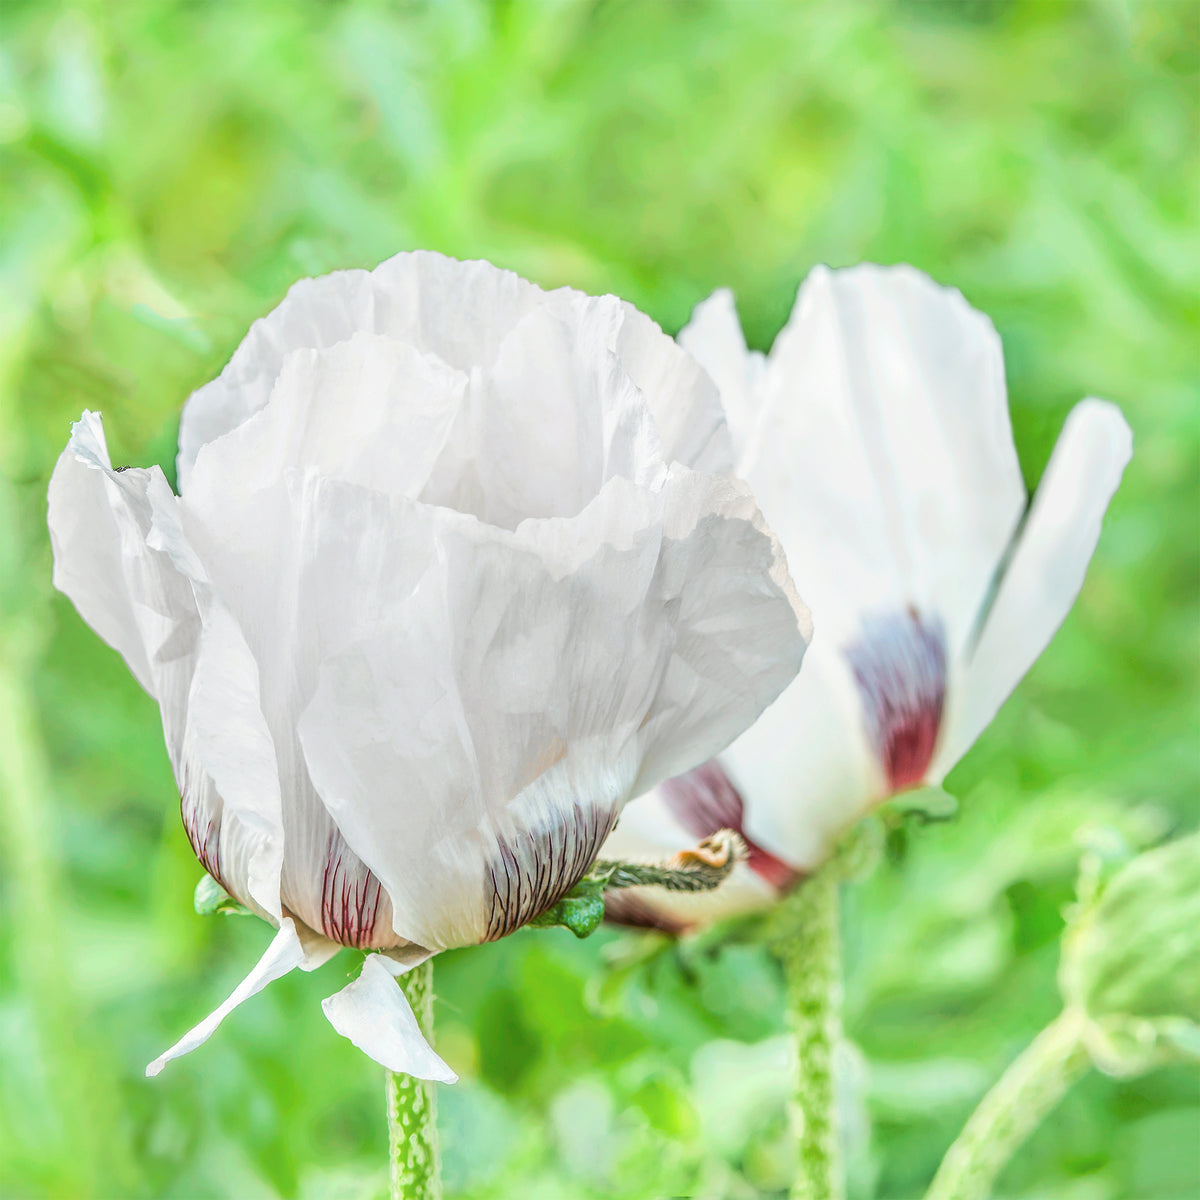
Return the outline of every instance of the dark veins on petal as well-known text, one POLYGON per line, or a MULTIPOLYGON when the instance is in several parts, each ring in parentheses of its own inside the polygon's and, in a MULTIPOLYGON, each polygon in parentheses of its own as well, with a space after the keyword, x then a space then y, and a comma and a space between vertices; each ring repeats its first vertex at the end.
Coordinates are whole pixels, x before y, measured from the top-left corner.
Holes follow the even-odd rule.
MULTIPOLYGON (((386 895, 379 880, 346 845, 339 832, 335 831, 330 834, 321 889, 321 924, 325 936, 340 944, 360 948, 373 947, 377 921, 386 895)), ((387 928, 381 930, 388 945, 393 941, 389 920, 387 928)))
POLYGON ((196 784, 196 776, 185 760, 180 771, 178 783, 181 805, 181 814, 185 832, 198 860, 208 874, 228 893, 232 894, 220 871, 220 823, 213 814, 213 805, 201 805, 196 784))
POLYGON ((491 897, 485 941, 493 941, 505 936, 547 910, 575 886, 589 870, 616 821, 616 810, 576 806, 548 828, 519 831, 515 836, 498 838, 496 850, 485 868, 485 886, 491 897))
POLYGON ((860 692, 867 735, 879 757, 892 792, 922 783, 933 756, 941 722, 946 688, 946 654, 944 628, 940 618, 924 618, 912 608, 906 611, 864 618, 861 637, 845 651, 860 692))
POLYGON ((749 867, 768 883, 781 892, 791 887, 800 877, 800 873, 747 837, 744 827, 744 801, 716 759, 674 778, 660 786, 660 791, 667 808, 688 833, 701 840, 723 829, 731 829, 740 834, 747 845, 749 867))

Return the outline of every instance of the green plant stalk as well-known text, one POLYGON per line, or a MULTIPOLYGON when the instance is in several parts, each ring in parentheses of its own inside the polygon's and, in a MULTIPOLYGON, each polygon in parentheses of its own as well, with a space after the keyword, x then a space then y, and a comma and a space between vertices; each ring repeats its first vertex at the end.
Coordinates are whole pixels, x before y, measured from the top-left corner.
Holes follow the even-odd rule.
MULTIPOLYGON (((391 1200, 439 1200, 442 1194, 436 1123, 436 1097, 433 1082, 389 1071, 386 1080, 391 1200)), ((400 976, 399 982, 411 1005, 422 1032, 432 1045, 433 1037, 433 1015, 432 958, 400 976)))
POLYGON ((775 947, 784 969, 788 1005, 798 1053, 798 1071, 795 1104, 799 1127, 798 1167, 790 1195, 795 1200, 842 1200, 845 1194, 834 1070, 836 1048, 841 1039, 842 977, 839 893, 842 876, 841 856, 836 856, 796 888, 784 903, 775 947))
POLYGON ((1084 1015, 1069 1008, 1047 1026, 1012 1064, 982 1100, 943 1159, 925 1200, 986 1200, 998 1175, 1031 1133, 1054 1108, 1076 1080, 1085 1073, 1090 1063, 1083 1039, 1084 1015))

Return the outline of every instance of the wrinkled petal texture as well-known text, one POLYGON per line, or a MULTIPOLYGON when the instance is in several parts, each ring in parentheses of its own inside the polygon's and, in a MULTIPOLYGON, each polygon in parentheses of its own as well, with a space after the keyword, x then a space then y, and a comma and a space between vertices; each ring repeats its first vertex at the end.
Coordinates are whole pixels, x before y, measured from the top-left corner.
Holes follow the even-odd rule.
MULTIPOLYGON (((503 936, 550 905, 586 871, 629 796, 724 749, 797 672, 810 629, 776 542, 747 490, 726 475, 733 456, 714 386, 703 371, 647 318, 614 298, 544 291, 494 267, 421 253, 398 256, 373 272, 347 272, 297 284, 276 311, 256 324, 221 376, 189 400, 180 433, 179 498, 157 472, 111 470, 98 419, 86 414, 58 466, 50 493, 57 582, 159 700, 187 828, 198 857, 223 886, 277 924, 292 921, 308 964, 339 943, 406 956, 503 936)), ((362 1045, 358 1016, 385 1003, 373 971, 328 1006, 342 1032, 362 1045)), ((408 1025, 395 1008, 387 1058, 395 1062, 408 1025)))
POLYGON ((113 470, 98 415, 85 412, 56 468, 49 488, 49 523, 55 561, 54 583, 74 601, 82 614, 123 656, 138 679, 159 702, 168 752, 181 793, 185 826, 199 858, 216 877, 231 884, 246 903, 278 921, 282 838, 281 793, 273 745, 260 709, 258 668, 241 632, 182 535, 176 501, 160 470, 113 470))
MULTIPOLYGON (((817 268, 801 287, 793 314, 765 362, 746 350, 730 293, 721 291, 702 304, 679 338, 716 380, 726 406, 738 471, 749 483, 787 553, 797 585, 811 606, 816 634, 797 680, 719 760, 745 802, 744 833, 801 872, 820 864, 843 831, 887 794, 942 776, 964 754, 1047 643, 1071 607, 1098 539, 1101 520, 1131 451, 1128 427, 1114 406, 1087 400, 1073 411, 1029 513, 1010 428, 999 339, 992 325, 955 291, 942 288, 911 268, 863 266, 841 271, 817 268)), ((625 823, 663 829, 661 791, 635 801, 625 823)), ((658 844, 659 853, 679 849, 688 840, 677 835, 658 844)))
POLYGON ((507 337, 525 316, 540 311, 554 316, 575 330, 588 321, 643 391, 663 439, 667 457, 706 471, 727 469, 730 453, 717 391, 693 360, 673 345, 649 318, 614 297, 591 298, 566 287, 550 292, 485 262, 459 262, 434 253, 421 251, 397 255, 372 271, 350 270, 298 282, 272 314, 257 321, 220 377, 192 395, 185 408, 181 426, 178 471, 182 491, 202 446, 235 428, 267 403, 286 357, 297 350, 329 348, 361 331, 378 333, 465 372, 494 364, 507 337))

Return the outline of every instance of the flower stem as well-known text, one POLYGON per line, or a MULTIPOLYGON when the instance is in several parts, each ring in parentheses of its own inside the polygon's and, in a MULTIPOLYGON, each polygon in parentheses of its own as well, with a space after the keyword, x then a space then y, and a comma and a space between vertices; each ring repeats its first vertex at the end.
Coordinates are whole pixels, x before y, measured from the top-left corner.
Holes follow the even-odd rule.
POLYGON ((1082 1039, 1083 1019, 1079 1013, 1067 1010, 1046 1027, 1014 1062, 982 1100, 947 1153, 926 1196, 926 1200, 986 1200, 998 1175, 1029 1135, 1054 1108, 1074 1082, 1085 1073, 1090 1061, 1082 1039))
POLYGON ((776 949, 783 965, 791 1021, 795 1033, 799 1063, 795 1101, 800 1128, 798 1169, 791 1191, 792 1200, 840 1200, 845 1195, 833 1060, 841 1035, 842 984, 839 891, 844 866, 837 855, 793 891, 780 910, 776 949))
MULTIPOLYGON (((434 1083, 390 1071, 386 1074, 391 1200, 439 1200, 442 1195, 436 1124, 436 1104, 434 1083)), ((400 976, 399 982, 409 1001, 422 1032, 432 1045, 433 1019, 432 958, 400 976)))

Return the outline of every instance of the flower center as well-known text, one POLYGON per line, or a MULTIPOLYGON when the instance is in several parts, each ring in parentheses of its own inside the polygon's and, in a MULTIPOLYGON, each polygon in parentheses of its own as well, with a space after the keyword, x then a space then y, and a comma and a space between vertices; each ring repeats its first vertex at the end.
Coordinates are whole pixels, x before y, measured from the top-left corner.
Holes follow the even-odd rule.
POLYGON ((859 687, 867 736, 880 760, 892 793, 921 784, 933 757, 942 716, 946 684, 946 654, 944 628, 940 618, 923 618, 915 609, 864 618, 860 639, 844 650, 859 687))
POLYGON ((661 785, 661 794, 667 808, 688 833, 699 839, 707 838, 721 829, 732 829, 743 837, 748 851, 748 864, 753 871, 779 891, 787 890, 799 879, 799 872, 761 847, 746 835, 744 827, 744 801, 717 761, 713 760, 661 785))

